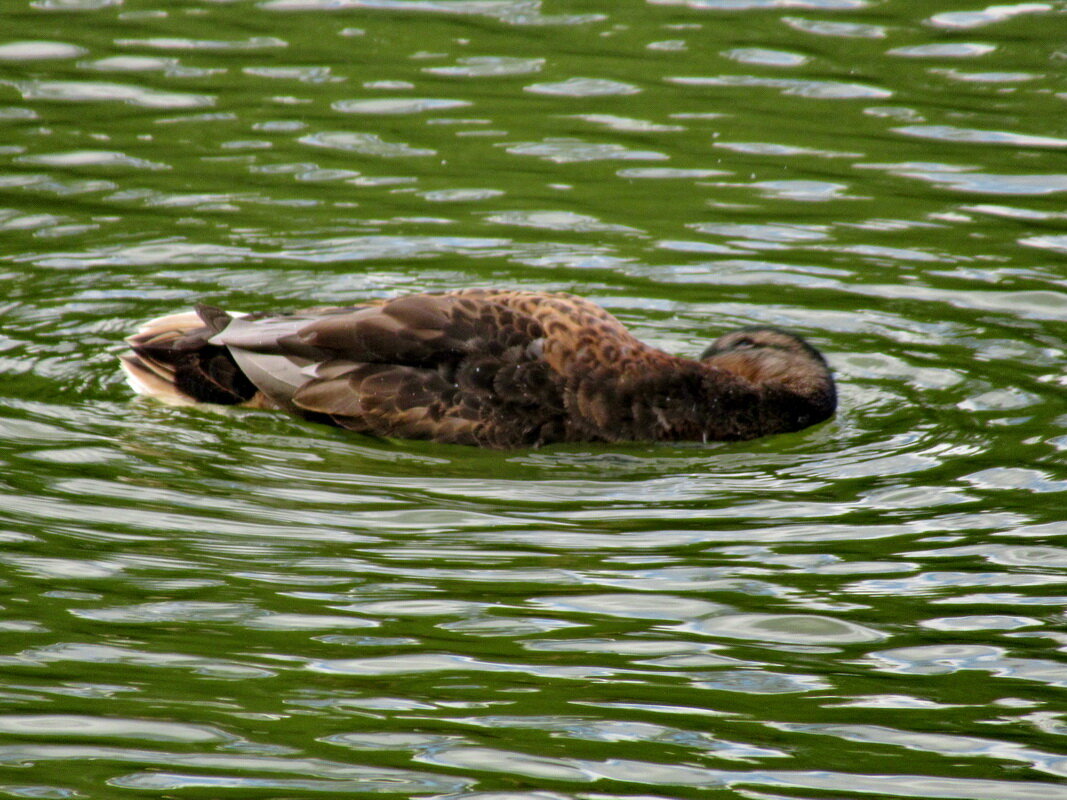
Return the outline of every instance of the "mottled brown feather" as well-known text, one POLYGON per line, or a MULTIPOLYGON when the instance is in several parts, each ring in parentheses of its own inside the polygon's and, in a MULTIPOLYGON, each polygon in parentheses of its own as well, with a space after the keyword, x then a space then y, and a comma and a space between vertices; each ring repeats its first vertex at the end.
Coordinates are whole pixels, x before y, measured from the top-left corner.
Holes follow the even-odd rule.
POLYGON ((721 336, 698 361, 670 355, 640 342, 611 314, 591 302, 570 295, 482 289, 435 294, 418 294, 352 307, 315 309, 288 316, 253 315, 239 319, 212 307, 198 307, 197 314, 160 318, 129 339, 133 352, 123 359, 137 390, 158 395, 169 392, 203 402, 276 405, 307 417, 364 433, 494 447, 537 445, 557 441, 686 440, 731 440, 797 430, 830 417, 837 403, 833 380, 822 356, 799 337, 773 328, 748 328, 721 336))

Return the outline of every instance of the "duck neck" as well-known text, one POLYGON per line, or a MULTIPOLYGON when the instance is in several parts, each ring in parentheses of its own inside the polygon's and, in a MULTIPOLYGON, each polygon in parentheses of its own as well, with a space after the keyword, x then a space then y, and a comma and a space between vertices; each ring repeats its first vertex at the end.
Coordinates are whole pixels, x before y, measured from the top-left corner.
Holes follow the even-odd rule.
POLYGON ((569 407, 579 412, 580 424, 586 434, 594 430, 596 437, 608 440, 715 441, 744 440, 772 434, 799 430, 832 415, 836 402, 832 380, 826 370, 797 382, 772 381, 756 383, 725 369, 703 362, 671 357, 645 366, 640 375, 606 369, 588 371, 572 384, 575 388, 568 399, 569 407))

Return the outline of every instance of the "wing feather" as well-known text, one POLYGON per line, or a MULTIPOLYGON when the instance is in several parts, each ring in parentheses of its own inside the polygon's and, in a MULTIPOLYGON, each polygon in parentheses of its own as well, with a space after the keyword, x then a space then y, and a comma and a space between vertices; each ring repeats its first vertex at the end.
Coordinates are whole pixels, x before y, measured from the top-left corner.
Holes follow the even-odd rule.
MULTIPOLYGON (((454 293, 409 295, 372 305, 301 312, 288 316, 231 318, 207 308, 200 312, 210 331, 209 344, 227 348, 239 368, 263 395, 284 408, 365 433, 452 442, 505 446, 539 442, 542 429, 558 430, 565 414, 564 377, 546 355, 551 348, 545 326, 560 328, 558 318, 568 317, 570 298, 522 292, 459 291, 454 293)), ((615 319, 590 304, 593 316, 615 319)))

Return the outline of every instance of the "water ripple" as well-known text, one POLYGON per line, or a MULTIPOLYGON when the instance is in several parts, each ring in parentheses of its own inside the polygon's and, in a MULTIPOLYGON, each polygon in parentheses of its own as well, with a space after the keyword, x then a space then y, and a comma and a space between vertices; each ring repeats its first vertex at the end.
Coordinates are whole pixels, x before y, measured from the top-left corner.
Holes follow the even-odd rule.
POLYGON ((500 56, 485 56, 458 59, 456 65, 441 67, 427 67, 422 70, 430 74, 451 77, 492 77, 530 74, 540 72, 545 64, 545 58, 527 58, 500 56))
POLYGON ((408 114, 451 109, 469 106, 470 102, 462 100, 452 100, 441 98, 373 98, 375 99, 337 101, 330 106, 335 110, 347 113, 370 114, 408 114))
POLYGON ((1025 147, 1058 148, 1067 147, 1067 139, 1023 134, 1006 131, 994 131, 960 128, 952 126, 920 125, 894 127, 893 131, 904 135, 952 142, 1009 145, 1015 147, 1025 147))
POLYGON ((593 143, 575 139, 550 138, 539 142, 528 142, 505 145, 507 152, 514 155, 535 156, 559 164, 594 161, 613 160, 666 160, 668 156, 660 152, 629 149, 625 146, 613 143, 593 143))
POLYGON ((336 132, 321 132, 300 137, 298 141, 303 144, 319 147, 353 152, 363 155, 388 158, 436 155, 436 150, 412 147, 402 142, 387 142, 376 134, 368 133, 336 132))
POLYGON ((1051 5, 1044 3, 1019 3, 990 6, 983 10, 977 11, 943 12, 931 16, 928 21, 934 26, 951 29, 968 29, 985 26, 1021 15, 1035 13, 1048 12, 1054 10, 1051 5))
POLYGON ((635 94, 641 91, 639 87, 621 82, 603 79, 575 77, 559 82, 551 82, 531 84, 525 87, 524 90, 535 94, 572 97, 591 97, 635 94))
POLYGON ((983 56, 996 51, 996 46, 991 44, 958 42, 959 43, 941 43, 900 47, 889 50, 887 54, 911 58, 970 58, 983 56))
POLYGON ((206 50, 210 51, 219 50, 258 50, 287 47, 288 43, 284 40, 276 37, 264 36, 254 36, 246 39, 224 40, 211 40, 174 37, 153 37, 141 39, 122 39, 116 40, 116 44, 122 47, 159 49, 168 50, 206 50))
POLYGON ((0 227, 4 234, 0 344, 0 630, 5 636, 1 763, 17 767, 1 788, 13 797, 93 797, 114 794, 388 795, 546 800, 711 794, 1050 800, 1063 792, 1064 568, 1066 289, 1061 53, 1055 2, 926 9, 897 0, 683 0, 555 9, 534 0, 279 0, 201 4, 191 13, 106 0, 37 0, 4 17, 0 227), (727 328, 765 323, 797 330, 828 356, 841 398, 835 419, 801 432, 745 442, 574 444, 504 452, 360 436, 266 410, 171 407, 131 398, 114 358, 139 323, 204 301, 240 311, 277 311, 482 285, 574 292, 595 300, 651 345, 694 357, 727 328))
POLYGON ((29 80, 25 81, 0 81, 18 91, 25 100, 88 102, 117 102, 151 108, 192 108, 215 105, 215 96, 208 95, 163 91, 125 84, 83 81, 29 80))
POLYGON ((18 62, 44 60, 76 58, 86 54, 87 50, 79 46, 63 42, 43 41, 20 41, 8 42, 0 46, 0 61, 11 61, 18 62))
POLYGON ((147 170, 168 170, 173 168, 169 165, 131 156, 122 152, 99 150, 83 150, 68 152, 22 156, 15 161, 21 163, 66 168, 89 167, 123 167, 147 170))
POLYGON ((685 630, 703 635, 798 644, 843 645, 879 641, 886 638, 885 634, 862 625, 844 620, 815 615, 763 614, 727 614, 687 625, 685 630))
POLYGON ((340 9, 360 9, 399 12, 487 16, 513 25, 580 25, 604 20, 603 14, 565 14, 547 15, 540 12, 540 3, 527 0, 264 0, 260 6, 266 9, 280 11, 334 11, 340 9))
POLYGON ((768 78, 740 75, 725 75, 704 77, 668 77, 669 82, 692 86, 735 87, 761 87, 779 89, 785 94, 815 99, 836 99, 840 100, 855 99, 883 99, 893 96, 892 91, 859 83, 849 83, 836 81, 768 78))
POLYGON ((186 744, 230 741, 234 738, 220 730, 202 726, 156 720, 150 721, 110 717, 106 718, 69 715, 9 715, 0 715, 0 732, 25 737, 116 739, 133 739, 147 741, 160 741, 186 744))

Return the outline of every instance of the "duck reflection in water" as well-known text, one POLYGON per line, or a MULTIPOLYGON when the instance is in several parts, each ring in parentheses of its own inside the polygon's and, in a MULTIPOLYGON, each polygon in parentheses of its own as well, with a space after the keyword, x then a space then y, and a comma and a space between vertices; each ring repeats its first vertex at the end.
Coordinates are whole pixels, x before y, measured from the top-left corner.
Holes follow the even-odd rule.
POLYGON ((366 434, 500 448, 534 446, 557 442, 671 441, 743 440, 798 430, 830 418, 836 409, 835 383, 822 354, 798 336, 774 327, 748 327, 721 335, 697 360, 671 355, 638 341, 616 318, 592 302, 571 295, 524 291, 474 289, 436 294, 415 294, 357 306, 321 308, 286 315, 229 313, 209 306, 152 320, 127 340, 132 349, 120 359, 134 390, 173 403, 209 403, 278 409, 366 434))

